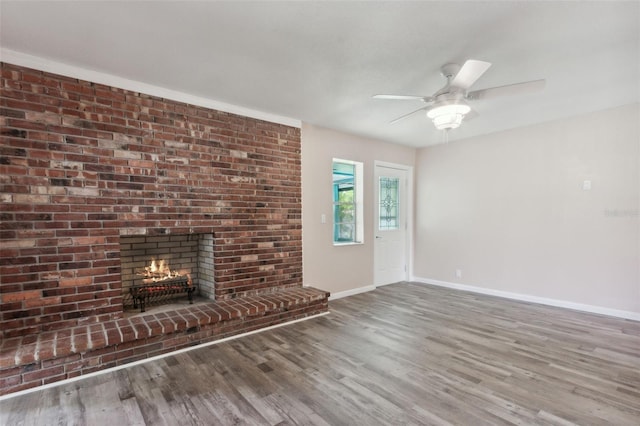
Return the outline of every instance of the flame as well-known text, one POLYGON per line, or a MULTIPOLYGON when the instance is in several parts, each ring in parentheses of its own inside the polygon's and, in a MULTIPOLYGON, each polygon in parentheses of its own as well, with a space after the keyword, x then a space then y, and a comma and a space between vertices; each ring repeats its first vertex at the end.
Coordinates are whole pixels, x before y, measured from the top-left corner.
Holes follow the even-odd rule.
POLYGON ((192 286, 192 280, 190 272, 188 269, 174 270, 172 271, 169 266, 169 263, 162 259, 158 260, 152 258, 149 266, 144 267, 144 270, 137 274, 143 276, 143 284, 149 284, 177 278, 182 278, 186 279, 188 285, 192 286))
POLYGON ((144 272, 142 275, 149 278, 153 278, 154 281, 166 279, 183 275, 177 272, 172 271, 169 266, 168 262, 162 259, 156 261, 156 259, 152 258, 150 265, 144 268, 144 272))
POLYGON ((171 271, 167 263, 165 263, 165 260, 159 260, 158 264, 156 264, 156 260, 152 258, 151 264, 149 268, 149 272, 154 273, 162 274, 171 275, 171 271))

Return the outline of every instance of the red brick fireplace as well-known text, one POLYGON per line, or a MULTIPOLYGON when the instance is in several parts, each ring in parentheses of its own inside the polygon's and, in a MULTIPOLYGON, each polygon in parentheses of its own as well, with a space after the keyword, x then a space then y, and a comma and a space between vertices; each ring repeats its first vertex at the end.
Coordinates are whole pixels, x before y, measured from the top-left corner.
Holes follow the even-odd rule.
POLYGON ((0 331, 0 394, 8 393, 238 333, 326 311, 328 293, 302 286, 301 192, 300 129, 2 63, 0 122, 0 331), (178 309, 171 313, 124 318, 122 281, 126 282, 121 247, 136 239, 169 242, 175 240, 195 241, 202 248, 196 256, 213 267, 197 273, 198 286, 212 301, 208 304, 178 309))

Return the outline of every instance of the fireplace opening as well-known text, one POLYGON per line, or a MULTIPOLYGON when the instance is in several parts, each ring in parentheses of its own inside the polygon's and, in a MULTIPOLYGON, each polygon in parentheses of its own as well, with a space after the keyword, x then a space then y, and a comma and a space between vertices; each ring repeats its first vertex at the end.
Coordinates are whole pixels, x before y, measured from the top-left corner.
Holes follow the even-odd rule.
POLYGON ((199 296, 206 299, 214 299, 213 250, 213 234, 188 234, 186 235, 140 236, 124 236, 120 238, 120 251, 123 307, 125 311, 138 310, 144 312, 148 306, 176 303, 193 302, 194 296, 199 296))

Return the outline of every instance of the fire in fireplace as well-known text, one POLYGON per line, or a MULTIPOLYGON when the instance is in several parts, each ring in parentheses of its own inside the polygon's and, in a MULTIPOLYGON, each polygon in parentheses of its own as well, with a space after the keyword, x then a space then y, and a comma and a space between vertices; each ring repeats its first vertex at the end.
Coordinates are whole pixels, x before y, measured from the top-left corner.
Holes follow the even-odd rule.
POLYGON ((152 302, 162 302, 177 295, 186 294, 190 303, 193 303, 193 293, 196 289, 188 271, 172 271, 166 261, 161 259, 157 264, 155 259, 152 259, 150 266, 145 267, 138 275, 142 276, 141 283, 133 285, 130 290, 134 308, 140 306, 141 312, 145 312, 145 306, 152 302))
POLYGON ((174 278, 187 277, 188 281, 192 283, 191 277, 189 272, 185 270, 179 271, 171 270, 168 262, 162 259, 157 262, 153 257, 150 265, 145 267, 144 270, 137 274, 143 277, 142 281, 144 284, 148 284, 160 281, 170 280, 174 278))

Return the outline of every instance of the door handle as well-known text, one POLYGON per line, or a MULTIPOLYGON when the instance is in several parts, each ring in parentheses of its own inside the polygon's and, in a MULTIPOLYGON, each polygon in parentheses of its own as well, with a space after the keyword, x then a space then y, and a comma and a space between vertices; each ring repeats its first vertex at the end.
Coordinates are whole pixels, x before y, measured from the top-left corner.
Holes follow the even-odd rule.
POLYGON ((382 239, 382 237, 381 236, 377 236, 374 238, 378 239, 382 239))

